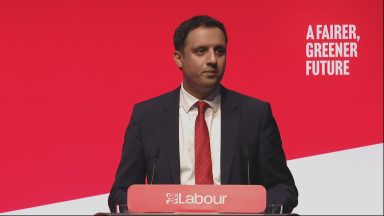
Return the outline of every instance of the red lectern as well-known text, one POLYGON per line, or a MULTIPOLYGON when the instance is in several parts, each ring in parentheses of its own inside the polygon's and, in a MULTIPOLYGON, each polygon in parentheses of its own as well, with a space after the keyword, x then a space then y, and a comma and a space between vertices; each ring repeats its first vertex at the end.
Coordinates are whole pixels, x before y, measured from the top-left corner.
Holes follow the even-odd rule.
POLYGON ((128 190, 128 208, 131 213, 204 213, 259 213, 263 212, 266 206, 266 191, 264 187, 259 185, 132 185, 128 190))
POLYGON ((249 215, 262 215, 266 207, 266 189, 260 185, 132 185, 128 190, 127 196, 128 213, 98 213, 94 215, 118 216, 125 215, 145 216, 154 215, 190 216, 217 215, 222 214, 228 216, 249 215))

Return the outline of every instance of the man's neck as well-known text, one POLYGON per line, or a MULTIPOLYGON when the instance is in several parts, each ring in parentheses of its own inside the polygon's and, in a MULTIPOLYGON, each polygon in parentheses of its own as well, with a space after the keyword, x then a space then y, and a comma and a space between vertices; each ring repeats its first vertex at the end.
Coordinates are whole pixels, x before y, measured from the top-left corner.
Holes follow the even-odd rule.
POLYGON ((218 84, 215 88, 208 90, 204 91, 198 90, 191 88, 189 88, 182 84, 185 90, 186 91, 190 94, 196 98, 200 100, 203 100, 210 96, 218 87, 219 86, 218 84))

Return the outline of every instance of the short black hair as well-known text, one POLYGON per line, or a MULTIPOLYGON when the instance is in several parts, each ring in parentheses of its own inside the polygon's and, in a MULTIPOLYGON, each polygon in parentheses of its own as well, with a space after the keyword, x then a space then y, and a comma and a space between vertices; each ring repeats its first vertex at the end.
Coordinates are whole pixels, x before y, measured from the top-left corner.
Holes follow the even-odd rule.
POLYGON ((212 27, 216 27, 220 29, 224 34, 227 43, 228 39, 225 27, 221 22, 211 17, 204 15, 200 15, 202 16, 195 16, 185 21, 178 26, 175 31, 174 36, 174 44, 175 50, 181 51, 183 49, 185 40, 190 32, 191 31, 197 28, 202 26, 210 28, 212 27))

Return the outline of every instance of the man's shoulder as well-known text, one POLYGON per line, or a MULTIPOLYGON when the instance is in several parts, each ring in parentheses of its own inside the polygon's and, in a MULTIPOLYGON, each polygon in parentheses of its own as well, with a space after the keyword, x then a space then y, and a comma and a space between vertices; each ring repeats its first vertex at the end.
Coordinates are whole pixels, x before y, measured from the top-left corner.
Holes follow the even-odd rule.
POLYGON ((165 107, 175 104, 176 106, 179 100, 179 95, 180 87, 177 88, 177 89, 167 92, 155 97, 139 102, 135 104, 135 107, 141 109, 149 109, 162 107, 166 106, 165 107))
POLYGON ((226 110, 230 109, 237 110, 244 118, 249 120, 250 121, 256 121, 256 122, 260 121, 260 118, 264 118, 264 116, 271 116, 272 114, 272 109, 270 103, 266 101, 234 91, 228 89, 224 96, 223 107, 225 107, 226 110))
POLYGON ((269 104, 268 102, 258 98, 252 96, 246 95, 242 93, 232 90, 224 88, 223 87, 222 95, 225 99, 241 107, 247 106, 246 107, 252 106, 257 107, 264 107, 268 105, 269 104))

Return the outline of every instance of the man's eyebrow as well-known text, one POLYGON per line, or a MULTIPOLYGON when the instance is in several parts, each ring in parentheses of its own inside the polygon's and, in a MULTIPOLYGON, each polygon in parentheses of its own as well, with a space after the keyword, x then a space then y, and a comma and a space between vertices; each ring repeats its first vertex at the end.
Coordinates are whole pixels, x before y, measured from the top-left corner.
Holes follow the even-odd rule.
POLYGON ((219 48, 226 49, 226 46, 224 45, 218 45, 213 48, 219 48))
POLYGON ((198 45, 193 48, 194 49, 203 48, 207 48, 210 46, 204 45, 198 45))
POLYGON ((193 47, 192 48, 193 51, 198 51, 196 50, 202 49, 206 50, 209 49, 209 46, 201 45, 197 45, 199 46, 193 47))
MULTIPOLYGON (((202 45, 196 45, 198 46, 191 48, 194 49, 198 49, 202 48, 207 49, 212 46, 202 45)), ((217 45, 212 47, 215 49, 220 48, 224 49, 227 47, 224 45, 217 45)))

